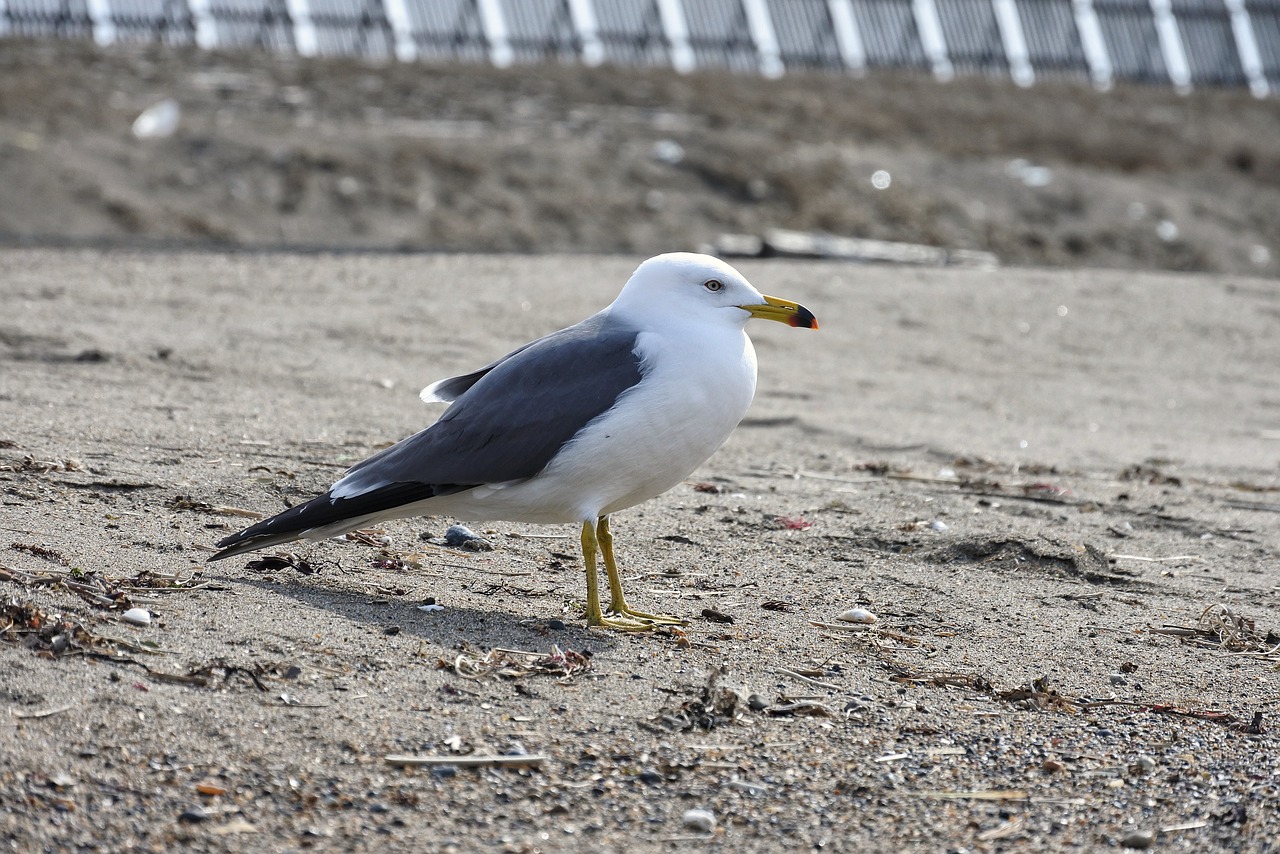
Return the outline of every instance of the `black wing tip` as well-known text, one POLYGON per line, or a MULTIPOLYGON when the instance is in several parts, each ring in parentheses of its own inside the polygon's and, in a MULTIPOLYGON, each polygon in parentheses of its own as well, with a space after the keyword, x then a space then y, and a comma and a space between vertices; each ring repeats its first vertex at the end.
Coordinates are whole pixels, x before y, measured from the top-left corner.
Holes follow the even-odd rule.
POLYGON ((463 491, 474 486, 428 484, 415 482, 400 482, 390 484, 351 498, 334 499, 331 491, 288 509, 217 542, 218 552, 208 559, 215 561, 304 538, 311 531, 322 529, 351 520, 365 518, 433 497, 463 491))
POLYGON ((289 541, 292 537, 266 536, 261 535, 244 537, 238 534, 219 541, 216 545, 220 550, 209 558, 207 562, 213 562, 244 554, 282 542, 289 541))

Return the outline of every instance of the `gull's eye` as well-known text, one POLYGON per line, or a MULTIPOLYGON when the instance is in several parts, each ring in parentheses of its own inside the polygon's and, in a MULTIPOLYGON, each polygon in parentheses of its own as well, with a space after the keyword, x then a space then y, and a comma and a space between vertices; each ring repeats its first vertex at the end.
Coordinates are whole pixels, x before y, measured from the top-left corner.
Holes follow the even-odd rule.
POLYGON ((713 293, 721 292, 724 288, 723 283, 715 279, 711 279, 703 282, 703 287, 713 293))

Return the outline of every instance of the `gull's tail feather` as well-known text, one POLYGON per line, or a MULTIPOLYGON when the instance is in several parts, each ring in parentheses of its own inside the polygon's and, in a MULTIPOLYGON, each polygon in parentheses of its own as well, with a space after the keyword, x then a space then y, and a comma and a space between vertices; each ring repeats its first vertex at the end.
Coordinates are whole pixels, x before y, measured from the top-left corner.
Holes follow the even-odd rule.
POLYGON ((257 523, 218 542, 219 551, 209 559, 214 561, 301 539, 320 539, 345 533, 382 518, 394 517, 397 510, 439 495, 460 491, 460 487, 450 487, 412 482, 387 484, 354 496, 338 498, 328 492, 257 523))
POLYGON ((209 558, 210 561, 216 561, 273 546, 296 541, 304 537, 299 533, 289 533, 274 535, 264 535, 238 540, 234 537, 225 539, 217 545, 221 546, 226 543, 232 543, 209 558))

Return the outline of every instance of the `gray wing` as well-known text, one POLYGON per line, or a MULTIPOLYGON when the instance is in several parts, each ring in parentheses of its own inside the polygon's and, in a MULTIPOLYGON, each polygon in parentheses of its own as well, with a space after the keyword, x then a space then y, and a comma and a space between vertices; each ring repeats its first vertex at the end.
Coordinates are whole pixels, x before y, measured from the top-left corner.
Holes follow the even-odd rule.
MULTIPOLYGON (((620 394, 641 381, 640 359, 635 350, 637 333, 598 316, 529 344, 490 366, 463 391, 435 424, 353 467, 331 490, 339 494, 359 493, 382 484, 408 481, 462 487, 527 479, 538 473, 583 426, 612 407, 620 394)), ((455 380, 470 380, 471 374, 455 380)))
POLYGON ((517 481, 533 477, 588 423, 611 408, 621 394, 642 380, 640 360, 635 351, 637 332, 599 315, 521 348, 478 373, 435 424, 357 464, 324 495, 280 513, 218 543, 223 550, 214 560, 301 536, 303 532, 486 484, 517 481))
POLYGON ((451 377, 434 382, 422 390, 420 397, 424 402, 453 402, 498 365, 540 342, 536 341, 525 345, 486 366, 468 374, 451 377))

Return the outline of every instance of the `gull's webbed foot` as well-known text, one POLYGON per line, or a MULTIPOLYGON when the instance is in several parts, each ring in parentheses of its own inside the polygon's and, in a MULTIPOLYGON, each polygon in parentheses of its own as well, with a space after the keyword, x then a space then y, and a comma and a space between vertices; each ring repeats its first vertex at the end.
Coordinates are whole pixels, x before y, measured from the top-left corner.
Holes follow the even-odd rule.
POLYGON ((688 626, 688 621, 674 616, 650 613, 631 608, 626 603, 613 551, 613 544, 607 517, 600 517, 595 525, 589 522, 584 523, 582 534, 582 547, 588 582, 587 625, 623 631, 650 631, 662 626, 688 626), (603 556, 610 589, 610 604, 607 612, 602 612, 599 603, 596 563, 597 550, 603 556))

